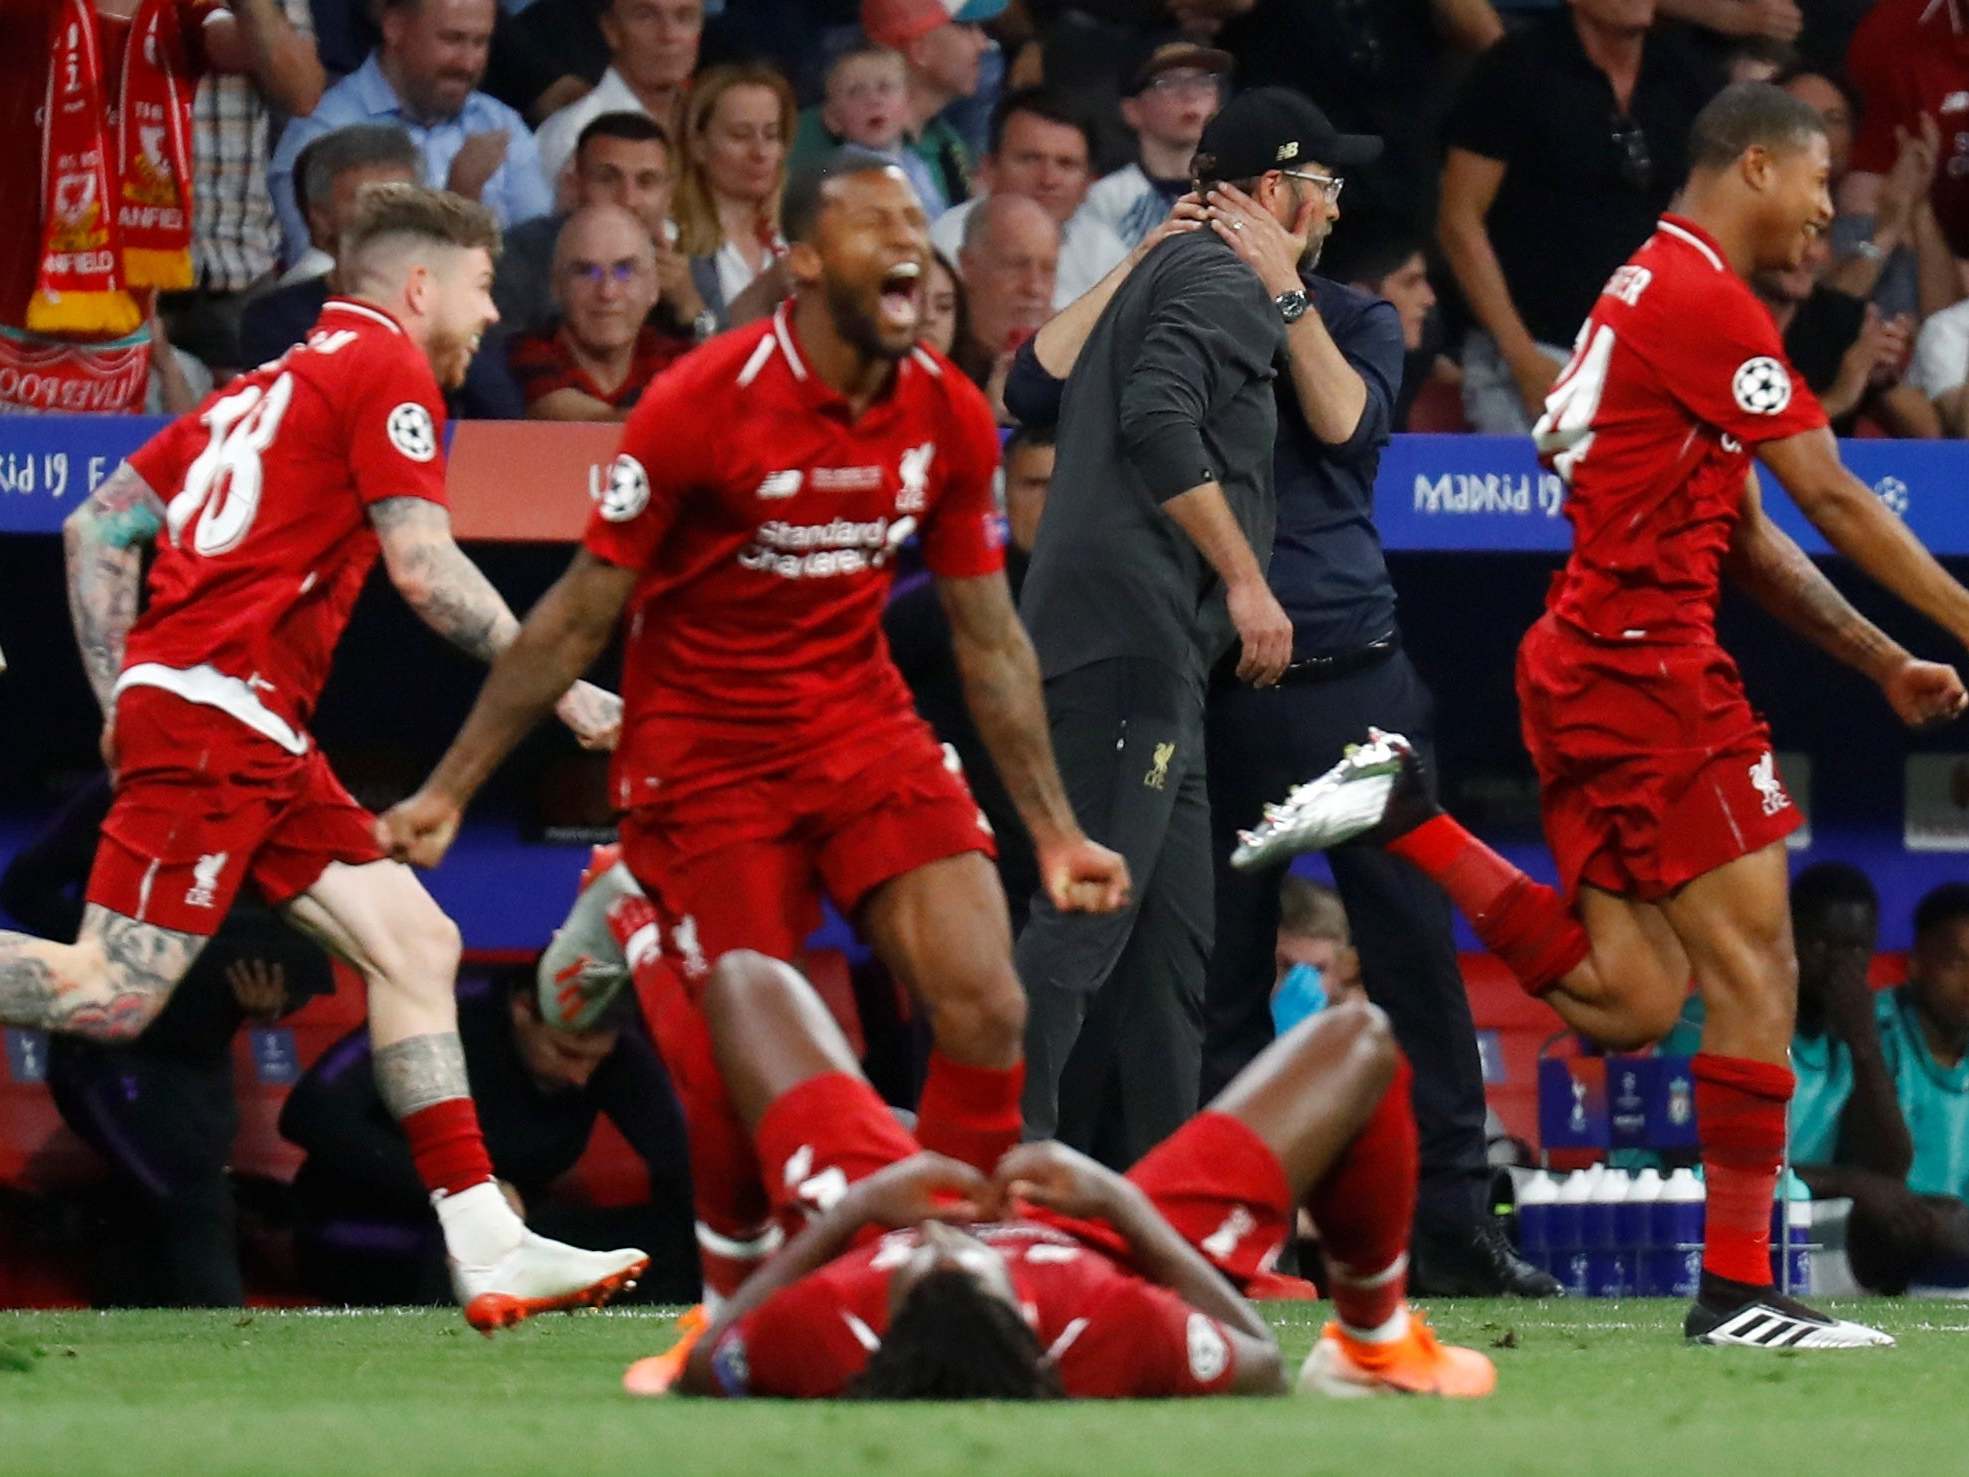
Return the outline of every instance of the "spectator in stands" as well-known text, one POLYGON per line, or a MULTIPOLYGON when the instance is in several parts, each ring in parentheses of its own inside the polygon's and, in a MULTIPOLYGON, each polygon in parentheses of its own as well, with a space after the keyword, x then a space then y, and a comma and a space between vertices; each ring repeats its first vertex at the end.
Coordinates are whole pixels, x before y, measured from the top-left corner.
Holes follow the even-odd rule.
MULTIPOLYGON (((1017 194, 1035 199, 1058 226, 1060 239, 1051 307, 1058 310, 1086 291, 1126 256, 1128 249, 1108 226, 1086 208, 1094 136, 1090 125, 1071 100, 1039 87, 1007 93, 992 114, 989 151, 979 170, 979 182, 987 194, 1017 194)), ((967 234, 966 222, 980 204, 971 200, 944 213, 931 227, 931 242, 949 255, 960 251, 967 234)))
MULTIPOLYGON (((1962 38, 1969 32, 1969 0, 1879 0, 1855 31, 1847 60, 1847 72, 1862 102, 1850 169, 1835 198, 1842 221, 1835 244, 1843 249, 1854 239, 1864 239, 1907 140, 1938 127, 1930 194, 1943 235, 1956 256, 1969 255, 1969 47, 1962 38)), ((1903 273, 1888 283, 1882 305, 1884 311, 1917 311, 1916 292, 1903 273)))
POLYGON ((1419 236, 1397 229, 1351 229, 1331 245, 1324 260, 1330 276, 1364 292, 1386 299, 1395 307, 1401 326, 1404 350, 1403 382, 1393 404, 1393 428, 1407 430, 1409 412, 1422 388, 1433 378, 1454 386, 1459 378, 1456 366, 1440 354, 1441 334, 1435 312, 1438 299, 1430 278, 1426 256, 1419 236))
MULTIPOLYGON (((1816 1198, 1853 1200, 1846 1245, 1856 1279, 1875 1291, 1898 1292, 1932 1263, 1969 1256, 1969 1218, 1959 1200, 1961 1181, 1932 1200, 1925 1184, 1909 1181, 1916 1150, 1908 1109, 1924 1095, 1901 1081, 1913 1039, 1899 1028, 1908 1016, 1902 1008, 1915 986, 1876 995, 1868 981, 1878 937, 1878 895, 1863 873, 1846 863, 1826 862, 1803 869, 1792 882, 1791 902, 1799 984, 1798 1017, 1789 1057, 1796 1079, 1787 1135, 1789 1159, 1816 1198)), ((1946 890, 1939 890, 1917 910, 1915 973, 1952 980, 1950 918, 1969 924, 1969 888, 1952 911, 1946 890), (1929 952, 1923 961, 1924 918, 1929 952)), ((1699 1045, 1703 1014, 1700 1002, 1693 999, 1661 1049, 1674 1055, 1693 1053, 1699 1045)))
POLYGON ((1776 81, 1786 91, 1818 112, 1826 131, 1830 166, 1829 186, 1836 195, 1850 168, 1858 105, 1847 85, 1836 75, 1801 65, 1780 74, 1776 81))
MULTIPOLYGON (((109 1163, 120 1207, 98 1248, 105 1268, 98 1302, 145 1306, 240 1306, 245 1299, 238 1253, 234 1189, 227 1170, 238 1125, 232 1065, 232 1039, 248 1020, 271 1022, 313 996, 332 993, 333 982, 325 955, 280 922, 258 899, 243 895, 155 1021, 133 1045, 110 1048, 67 1035, 49 1042, 48 1083, 63 1121, 109 1163)), ((83 893, 112 793, 106 776, 86 786, 0 874, 0 905, 28 929, 50 938, 74 938, 83 917, 83 893)))
MULTIPOLYGON (((529 971, 502 981, 466 978, 458 988, 459 1034, 494 1173, 533 1226, 574 1245, 597 1247, 631 1240, 652 1254, 639 1296, 651 1301, 694 1302, 698 1288, 682 1125, 663 1067, 636 1019, 633 993, 619 990, 596 1001, 582 995, 568 1015, 550 981, 543 990, 529 971), (551 1186, 583 1156, 600 1115, 606 1115, 627 1140, 650 1177, 647 1202, 612 1210, 552 1201, 551 1186)), ((295 1087, 280 1117, 280 1132, 307 1154, 294 1185, 303 1276, 315 1294, 329 1302, 365 1305, 450 1301, 443 1242, 405 1139, 376 1090, 367 1029, 359 1028, 328 1049, 295 1087)))
MULTIPOLYGON (((317 249, 335 255, 341 231, 354 219, 363 186, 381 183, 415 183, 420 177, 424 161, 412 137, 404 129, 386 124, 364 124, 338 130, 310 144, 304 192, 309 204, 310 236, 317 249)), ((264 363, 277 358, 307 334, 330 294, 341 290, 336 269, 303 279, 261 295, 249 306, 241 326, 242 347, 249 363, 264 363)), ((505 367, 504 330, 496 324, 486 335, 468 367, 464 387, 447 397, 454 416, 483 419, 519 419, 525 406, 505 367)))
POLYGON ((281 221, 287 261, 296 260, 307 244, 307 229, 293 198, 292 173, 298 153, 312 139, 353 123, 395 123, 411 135, 424 159, 424 181, 484 203, 504 227, 550 212, 552 201, 531 131, 511 108, 478 90, 495 17, 494 0, 380 0, 382 41, 361 68, 328 90, 312 115, 288 124, 270 165, 269 184, 281 221))
POLYGON ((1810 242, 1798 267, 1761 274, 1753 284, 1783 335, 1787 357, 1821 401, 1838 434, 1850 434, 1863 408, 1894 435, 1931 438, 1941 434, 1939 411, 1920 390, 1903 382, 1915 326, 1911 315, 1883 316, 1876 305, 1825 280, 1831 257, 1830 243, 1821 238, 1810 242))
POLYGON ((925 286, 921 340, 946 357, 954 355, 958 344, 967 340, 969 335, 969 315, 964 286, 953 263, 942 253, 933 249, 925 286))
MULTIPOLYGON (((676 176, 674 151, 663 127, 642 113, 603 113, 583 128, 573 159, 574 207, 613 203, 640 219, 656 253, 660 327, 701 340, 717 329, 716 318, 706 311, 691 274, 689 261, 674 245, 675 226, 669 220, 676 176)), ((552 266, 554 251, 566 213, 526 222, 506 234, 492 292, 503 324, 514 333, 546 328, 553 321, 552 266)))
POLYGON ((1226 92, 1231 59, 1228 53, 1201 47, 1165 33, 1146 37, 1124 79, 1121 116, 1137 140, 1137 160, 1101 179, 1087 192, 1086 214, 1108 226, 1125 246, 1131 249, 1168 216, 1176 200, 1192 188, 1191 160, 1204 126, 1221 105, 1226 92))
POLYGON ((281 241, 267 185, 270 115, 305 116, 319 103, 326 78, 315 50, 308 0, 241 0, 230 9, 252 36, 253 70, 246 75, 209 77, 199 86, 192 113, 194 176, 192 253, 197 285, 184 292, 166 295, 159 306, 175 345, 212 366, 232 370, 245 364, 239 348, 239 322, 250 293, 272 284, 281 241))
POLYGON ((555 420, 623 420, 653 376, 693 346, 691 339, 670 335, 647 321, 659 295, 653 245, 641 221, 617 205, 599 204, 584 207, 568 219, 559 237, 552 269, 553 291, 561 316, 556 327, 518 335, 509 342, 509 366, 524 399, 528 418, 555 420))
POLYGON ((689 258, 693 279, 706 307, 728 326, 763 314, 783 295, 783 275, 777 265, 786 245, 779 231, 779 201, 786 182, 788 147, 796 119, 795 99, 783 76, 769 67, 748 64, 710 69, 693 87, 689 103, 681 173, 673 205, 678 248, 689 258), (741 294, 756 283, 760 290, 741 305, 741 294))
POLYGON ((1350 175, 1347 211, 1352 223, 1426 232, 1435 210, 1442 116, 1467 63, 1504 36, 1504 26, 1491 0, 1398 0, 1310 5, 1293 0, 1190 0, 1171 9, 1193 39, 1200 34, 1188 17, 1203 9, 1230 15, 1213 43, 1234 55, 1240 88, 1285 84, 1315 99, 1339 129, 1382 136, 1387 146, 1382 160, 1350 175))
MULTIPOLYGON (((989 45, 981 24, 1004 12, 1007 0, 967 0, 952 13, 940 0, 861 0, 861 27, 869 43, 901 53, 905 61, 907 86, 903 135, 905 146, 927 166, 937 193, 946 207, 968 200, 972 191, 972 156, 960 133, 944 115, 951 105, 979 93, 982 62, 989 45)), ((824 153, 830 146, 827 130, 816 112, 803 116, 794 149, 795 160, 804 161, 824 153)))
POLYGON ((48 0, 19 0, 0 7, 0 200, 7 202, 11 223, 0 235, 0 412, 132 413, 143 406, 158 329, 151 319, 156 294, 194 285, 195 195, 192 122, 196 86, 207 73, 251 75, 272 84, 281 78, 271 53, 285 54, 272 9, 248 3, 237 12, 185 0, 140 10, 125 0, 86 0, 71 7, 48 0), (120 99, 161 121, 159 128, 114 129, 109 123, 120 99), (87 155, 101 160, 94 174, 44 167, 44 158, 87 155), (150 27, 143 44, 131 44, 138 23, 150 27), (130 211, 133 216, 112 228, 110 212, 130 211), (76 193, 83 180, 98 186, 85 199, 76 193))
POLYGON ((990 196, 968 211, 963 241, 957 256, 968 313, 968 334, 958 341, 952 357, 966 375, 986 391, 1002 421, 1002 389, 1014 352, 1052 314, 1061 246, 1060 231, 1052 216, 1036 201, 1018 193, 990 196))
POLYGON ((658 121, 667 137, 681 137, 689 82, 697 67, 704 20, 703 0, 611 0, 600 13, 600 29, 609 49, 610 63, 597 84, 576 101, 557 110, 540 125, 537 139, 543 170, 559 199, 567 200, 565 174, 585 126, 604 113, 642 113, 658 121))
POLYGON ((1463 351, 1465 414, 1479 432, 1526 433, 1570 352, 1569 346, 1608 276, 1648 236, 1686 171, 1686 129, 1717 81, 1676 35, 1649 33, 1654 0, 1570 0, 1568 7, 1506 37, 1478 59, 1449 119, 1438 228, 1441 245, 1475 319, 1463 351))
POLYGON ((891 160, 907 175, 930 220, 941 214, 950 204, 929 161, 905 143, 908 124, 909 70, 901 53, 869 42, 847 49, 834 59, 826 74, 822 104, 802 110, 796 131, 795 160, 850 143, 891 160))
POLYGON ((1725 82, 1732 84, 1740 82, 1774 82, 1797 66, 1800 59, 1787 43, 1762 36, 1750 36, 1725 49, 1722 69, 1725 82))
MULTIPOLYGON (((918 578, 901 589, 884 612, 884 628, 896 666, 911 691, 918 713, 961 760, 967 782, 991 827, 997 847, 997 865, 1010 913, 1014 938, 1023 927, 1039 880, 1031 839, 977 731, 964 697, 952 650, 948 620, 932 580, 918 578)), ((1055 457, 1053 431, 1018 430, 1007 442, 1003 462, 1003 500, 1007 526, 1005 574, 1015 603, 1019 596, 1051 481, 1055 457)))

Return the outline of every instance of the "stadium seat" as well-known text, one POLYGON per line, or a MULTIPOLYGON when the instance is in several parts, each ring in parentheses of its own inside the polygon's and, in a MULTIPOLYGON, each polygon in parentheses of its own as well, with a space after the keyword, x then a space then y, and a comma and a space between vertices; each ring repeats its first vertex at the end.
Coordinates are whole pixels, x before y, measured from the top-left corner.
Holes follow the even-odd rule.
POLYGON ((346 963, 334 962, 335 993, 309 1000, 300 1010, 273 1025, 251 1024, 233 1040, 235 1091, 240 1119, 230 1164, 234 1172, 288 1183, 301 1163, 301 1151, 278 1134, 278 1119, 293 1085, 331 1045, 366 1020, 366 996, 361 979, 346 963))
POLYGON ((1459 957, 1483 1061, 1486 1100, 1511 1135, 1534 1147, 1538 1146, 1537 1063, 1542 1046, 1554 1035, 1566 1029, 1552 1008, 1526 994, 1502 962, 1487 953, 1466 952, 1459 957))

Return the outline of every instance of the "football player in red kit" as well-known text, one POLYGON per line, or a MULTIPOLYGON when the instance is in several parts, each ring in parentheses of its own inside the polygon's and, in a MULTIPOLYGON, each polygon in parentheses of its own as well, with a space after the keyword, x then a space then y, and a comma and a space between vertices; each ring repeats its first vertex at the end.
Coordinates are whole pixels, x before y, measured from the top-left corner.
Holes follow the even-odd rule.
POLYGON ((1240 1290, 1270 1271, 1302 1205, 1312 1213, 1326 1249, 1335 1315, 1299 1376, 1300 1390, 1339 1395, 1402 1393, 1473 1397, 1491 1392, 1496 1371, 1481 1353, 1440 1344, 1404 1300, 1407 1240, 1415 1202, 1417 1159, 1407 1068, 1380 1012, 1365 1004, 1336 1007, 1295 1029, 1258 1058, 1208 1107, 1121 1177, 1057 1143, 1013 1147, 990 1172, 923 1151, 859 1074, 850 1048, 816 993, 788 966, 744 950, 725 955, 701 997, 721 1070, 756 1145, 773 1203, 794 1234, 689 1345, 632 1365, 624 1385, 640 1393, 942 1399, 1276 1394, 1286 1388, 1273 1335, 1240 1290))
MULTIPOLYGON (((441 384, 458 385, 481 332, 497 317, 488 294, 499 231, 480 205, 412 185, 375 187, 341 246, 348 296, 331 298, 305 342, 230 384, 133 453, 66 523, 70 594, 84 664, 105 715, 103 749, 116 789, 90 877, 81 937, 71 945, 0 933, 0 1022, 122 1043, 144 1031, 249 880, 286 919, 352 963, 366 979, 378 1087, 405 1131, 444 1230, 457 1294, 473 1324, 486 1332, 538 1311, 604 1301, 646 1263, 639 1251, 585 1252, 529 1234, 494 1182, 467 1084, 453 994, 459 935, 408 871, 386 857, 371 818, 343 789, 308 733, 308 722, 360 589, 380 550, 393 583, 424 622, 466 651, 488 661, 518 630, 503 601, 452 540, 443 473, 441 384), (157 540, 146 609, 138 616, 142 544, 157 540)), ((589 744, 612 742, 621 710, 612 696, 579 683, 556 694, 564 720, 589 744)))
POLYGON ((902 543, 916 536, 951 619, 955 654, 978 725, 1033 837, 1046 885, 1062 908, 1115 909, 1128 893, 1125 863, 1080 831, 1055 769, 1033 654, 1007 592, 992 488, 997 437, 985 400, 945 358, 917 344, 928 249, 923 213, 903 174, 877 156, 844 149, 792 183, 785 208, 795 295, 766 320, 708 343, 657 378, 632 414, 573 567, 536 607, 425 787, 385 817, 398 855, 428 865, 444 853, 469 797, 568 681, 587 669, 626 610, 625 722, 613 776, 625 864, 590 888, 591 909, 639 884, 660 917, 628 951, 643 1003, 686 1110, 706 1286, 725 1295, 777 1242, 748 1138, 725 1097, 695 1000, 718 957, 741 946, 790 960, 819 920, 823 892, 856 922, 883 961, 925 1001, 936 1039, 918 1112, 925 1146, 987 1169, 1018 1136, 1024 1008, 987 826, 955 766, 919 718, 887 652, 879 624, 902 543))
POLYGON ((1891 1338, 1782 1298, 1772 1289, 1767 1230, 1794 1081, 1787 1061, 1797 995, 1783 839, 1801 822, 1775 766, 1769 735, 1713 629, 1720 580, 1725 573, 1780 619, 1877 684, 1901 720, 1916 727, 1961 713, 1965 688, 1950 666, 1918 660, 1858 614, 1762 510, 1751 462, 1760 459, 1835 548, 1958 639, 1969 644, 1969 596, 1840 460, 1822 408, 1786 360, 1778 332, 1746 283, 1756 271, 1792 266, 1832 220, 1827 143, 1818 115, 1773 86, 1743 83, 1724 90, 1696 117, 1690 138, 1691 174, 1678 209, 1607 283, 1534 432, 1542 455, 1568 481, 1574 552, 1520 649, 1517 676, 1523 735, 1540 777, 1545 830, 1560 871, 1560 893, 1536 884, 1422 799, 1412 753, 1398 736, 1377 734, 1323 778, 1294 792, 1239 849, 1242 863, 1361 838, 1407 858, 1446 888, 1488 946, 1579 1032, 1614 1048, 1639 1048, 1671 1028, 1693 977, 1707 1007, 1703 1045, 1692 1066, 1709 1207, 1701 1289, 1685 1332, 1700 1341, 1782 1349, 1885 1346, 1891 1338))

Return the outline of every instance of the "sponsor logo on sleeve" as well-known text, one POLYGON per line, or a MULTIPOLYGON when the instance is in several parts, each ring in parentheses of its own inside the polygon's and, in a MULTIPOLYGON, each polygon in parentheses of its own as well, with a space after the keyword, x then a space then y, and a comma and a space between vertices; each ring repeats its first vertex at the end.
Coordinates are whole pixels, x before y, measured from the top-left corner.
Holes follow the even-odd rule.
POLYGON ((391 444, 408 459, 418 462, 428 462, 436 455, 437 437, 432 417, 424 406, 414 401, 400 403, 390 411, 386 420, 386 433, 391 444))
POLYGON ((1735 372, 1732 382, 1733 396, 1738 406, 1748 413, 1762 415, 1777 415, 1788 407, 1793 393, 1790 372, 1782 362, 1771 356, 1757 356, 1745 361, 1735 372))

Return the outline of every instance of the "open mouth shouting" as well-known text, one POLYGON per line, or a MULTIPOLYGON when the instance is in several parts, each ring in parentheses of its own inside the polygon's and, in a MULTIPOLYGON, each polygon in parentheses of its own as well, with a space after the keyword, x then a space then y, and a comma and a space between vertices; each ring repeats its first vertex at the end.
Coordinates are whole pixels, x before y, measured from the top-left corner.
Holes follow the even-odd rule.
POLYGON ((885 332, 912 335, 917 331, 921 319, 923 264, 913 259, 893 265, 881 278, 878 297, 880 325, 885 332))

